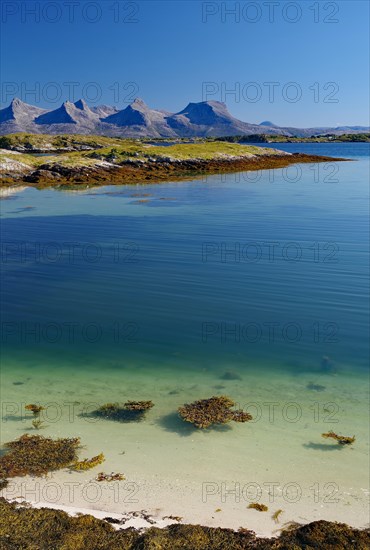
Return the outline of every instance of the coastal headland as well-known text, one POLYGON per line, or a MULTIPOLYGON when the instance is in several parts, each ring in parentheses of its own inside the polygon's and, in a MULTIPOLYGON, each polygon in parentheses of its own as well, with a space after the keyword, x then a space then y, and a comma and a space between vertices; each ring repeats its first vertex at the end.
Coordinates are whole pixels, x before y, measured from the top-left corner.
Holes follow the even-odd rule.
POLYGON ((125 139, 96 136, 66 135, 53 136, 47 135, 11 134, 0 138, 0 186, 25 184, 36 187, 60 187, 74 185, 141 184, 189 179, 193 179, 209 174, 282 168, 299 163, 337 162, 348 160, 300 153, 288 153, 280 150, 251 145, 199 139, 190 141, 182 140, 169 140, 165 142, 154 142, 148 139, 125 139))

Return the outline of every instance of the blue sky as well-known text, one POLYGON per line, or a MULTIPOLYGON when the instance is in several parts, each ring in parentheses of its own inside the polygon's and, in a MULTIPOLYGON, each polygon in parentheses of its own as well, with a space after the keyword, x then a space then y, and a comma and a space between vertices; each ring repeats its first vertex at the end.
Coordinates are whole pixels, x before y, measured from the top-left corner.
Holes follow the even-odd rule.
POLYGON ((176 112, 185 107, 188 102, 212 99, 226 102, 232 115, 249 122, 272 121, 281 125, 303 126, 369 124, 369 3, 365 0, 338 1, 334 2, 307 0, 293 2, 263 1, 216 2, 212 1, 82 1, 2 1, 1 63, 2 75, 1 105, 8 104, 13 95, 40 107, 55 108, 65 99, 76 100, 82 96, 89 104, 109 103, 123 108, 136 96, 142 97, 150 106, 176 112))

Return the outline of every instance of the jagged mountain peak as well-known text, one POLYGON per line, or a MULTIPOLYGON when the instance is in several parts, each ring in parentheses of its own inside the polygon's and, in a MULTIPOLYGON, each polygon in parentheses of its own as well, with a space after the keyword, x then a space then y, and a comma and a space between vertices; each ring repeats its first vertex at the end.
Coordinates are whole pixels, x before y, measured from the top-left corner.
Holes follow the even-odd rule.
POLYGON ((20 98, 14 97, 8 107, 0 110, 0 123, 11 121, 18 123, 25 126, 25 129, 34 119, 34 118, 45 112, 45 110, 34 106, 24 102, 20 98))
POLYGON ((136 97, 132 103, 129 106, 137 108, 141 107, 144 108, 149 108, 143 99, 136 97))
POLYGON ((166 118, 169 114, 158 110, 152 109, 140 98, 135 98, 135 100, 125 108, 115 113, 100 119, 103 123, 116 126, 120 128, 120 133, 132 137, 136 136, 167 137, 177 137, 176 133, 168 124, 166 118))
POLYGON ((186 120, 192 124, 201 125, 214 125, 218 123, 231 122, 235 120, 229 112, 225 103, 214 101, 204 101, 196 103, 191 102, 181 111, 170 117, 172 123, 177 124, 182 123, 186 120))
POLYGON ((83 99, 80 99, 75 102, 67 101, 62 104, 61 108, 63 108, 72 112, 76 110, 77 108, 79 111, 92 112, 87 104, 83 99))
POLYGON ((109 115, 117 113, 119 110, 114 106, 103 104, 91 107, 90 110, 101 118, 107 117, 109 115))
POLYGON ((40 109, 38 110, 43 111, 46 109, 43 109, 36 107, 31 104, 27 103, 23 101, 19 98, 18 97, 14 97, 11 102, 9 106, 9 107, 19 109, 19 108, 24 109, 31 110, 40 109))
POLYGON ((74 103, 67 101, 63 102, 59 108, 45 113, 35 119, 36 124, 50 125, 55 124, 70 124, 86 126, 91 126, 91 127, 99 121, 99 117, 89 107, 84 100, 81 99, 74 103))
POLYGON ((78 99, 74 104, 75 107, 81 110, 89 110, 90 112, 90 109, 85 100, 81 99, 78 99))
POLYGON ((48 125, 53 124, 74 124, 76 123, 70 113, 73 103, 67 101, 62 103, 60 107, 54 110, 45 113, 41 115, 35 119, 35 123, 38 124, 48 125))
POLYGON ((12 100, 10 105, 13 106, 17 106, 26 105, 26 103, 25 103, 20 99, 18 97, 14 97, 12 100))
POLYGON ((103 119, 102 118, 103 122, 112 124, 116 124, 119 126, 131 126, 135 125, 142 126, 150 123, 151 110, 141 98, 136 98, 133 102, 123 109, 103 119))
POLYGON ((8 108, 15 110, 33 111, 37 110, 41 111, 45 111, 45 110, 34 106, 23 101, 19 98, 18 97, 14 97, 11 102, 8 108))

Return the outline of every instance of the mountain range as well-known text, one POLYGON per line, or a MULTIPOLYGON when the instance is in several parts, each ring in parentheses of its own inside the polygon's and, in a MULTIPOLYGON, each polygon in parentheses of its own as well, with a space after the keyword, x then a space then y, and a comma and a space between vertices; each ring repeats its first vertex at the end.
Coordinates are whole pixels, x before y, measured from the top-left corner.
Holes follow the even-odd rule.
POLYGON ((149 108, 142 99, 137 98, 129 105, 121 110, 109 105, 90 107, 81 99, 75 102, 66 101, 57 109, 47 110, 36 107, 14 98, 8 107, 0 110, 0 135, 19 132, 51 134, 91 134, 131 138, 144 137, 156 138, 213 137, 240 135, 263 134, 308 137, 312 135, 327 133, 337 134, 369 132, 370 128, 362 126, 323 127, 303 128, 281 127, 270 121, 266 121, 256 124, 241 121, 230 114, 225 103, 214 101, 190 103, 178 113, 174 113, 149 108))

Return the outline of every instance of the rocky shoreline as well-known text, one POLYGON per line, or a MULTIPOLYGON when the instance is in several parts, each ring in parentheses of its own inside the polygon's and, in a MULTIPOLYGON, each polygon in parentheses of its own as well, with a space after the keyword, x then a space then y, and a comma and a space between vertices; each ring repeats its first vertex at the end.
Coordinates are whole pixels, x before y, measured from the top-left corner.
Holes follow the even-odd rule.
POLYGON ((83 164, 68 165, 59 162, 57 157, 34 166, 22 162, 22 153, 6 152, 13 157, 10 162, 4 162, 0 163, 1 186, 9 186, 23 184, 38 187, 56 187, 70 185, 141 184, 199 178, 209 174, 276 169, 299 163, 318 163, 343 161, 348 159, 342 159, 298 153, 275 152, 270 154, 216 157, 210 159, 198 158, 179 159, 168 156, 155 156, 143 159, 129 158, 118 163, 105 160, 97 155, 95 161, 87 165, 83 164))

